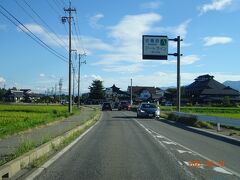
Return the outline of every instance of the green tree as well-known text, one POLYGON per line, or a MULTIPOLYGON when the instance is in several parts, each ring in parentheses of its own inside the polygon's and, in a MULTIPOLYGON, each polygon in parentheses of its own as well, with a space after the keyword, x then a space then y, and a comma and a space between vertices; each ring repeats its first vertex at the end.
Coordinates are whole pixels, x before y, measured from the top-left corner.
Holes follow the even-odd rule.
POLYGON ((93 80, 92 85, 89 87, 90 93, 89 95, 90 99, 104 99, 104 93, 105 95, 104 91, 104 88, 102 83, 103 83, 102 81, 98 80, 93 80))
POLYGON ((2 88, 0 88, 0 101, 3 101, 5 95, 7 91, 6 89, 2 88))

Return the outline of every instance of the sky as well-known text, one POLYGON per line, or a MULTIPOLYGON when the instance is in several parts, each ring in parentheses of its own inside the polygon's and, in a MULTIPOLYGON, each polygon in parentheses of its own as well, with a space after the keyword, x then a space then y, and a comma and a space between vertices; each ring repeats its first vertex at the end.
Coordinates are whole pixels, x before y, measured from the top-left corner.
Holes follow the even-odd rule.
MULTIPOLYGON (((240 17, 240 0, 158 0, 154 1, 140 0, 123 0, 119 1, 105 0, 72 0, 71 3, 76 12, 72 12, 73 17, 72 30, 72 65, 77 68, 78 58, 77 54, 87 54, 81 57, 82 62, 86 60, 86 64, 81 63, 81 92, 88 92, 88 88, 95 79, 102 80, 104 87, 109 87, 114 84, 126 91, 132 77, 134 86, 146 86, 165 87, 176 86, 177 81, 176 72, 176 57, 168 55, 168 60, 142 60, 142 35, 165 35, 169 38, 175 38, 179 35, 183 40, 181 44, 181 85, 187 85, 193 82, 197 76, 205 74, 213 75, 217 81, 222 82, 229 80, 240 81, 239 60, 240 40, 240 26, 238 22, 240 17)), ((0 0, 0 87, 30 88, 35 92, 45 92, 54 88, 58 88, 59 80, 63 78, 63 91, 68 92, 68 22, 62 23, 60 18, 68 16, 63 9, 69 6, 69 0, 0 0), (30 36, 43 42, 42 46, 28 36, 26 32, 31 32, 30 36), (5 17, 6 16, 11 19, 15 24, 5 17), (11 13, 12 17, 7 12, 11 13)), ((176 42, 169 42, 169 53, 177 53, 176 42)))

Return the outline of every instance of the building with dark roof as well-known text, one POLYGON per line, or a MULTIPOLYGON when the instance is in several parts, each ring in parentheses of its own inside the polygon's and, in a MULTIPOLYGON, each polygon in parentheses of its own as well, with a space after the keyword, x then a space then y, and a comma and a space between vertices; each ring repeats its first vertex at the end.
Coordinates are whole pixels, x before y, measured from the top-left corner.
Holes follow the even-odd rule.
MULTIPOLYGON (((163 91, 159 88, 154 87, 140 86, 132 86, 132 90, 133 100, 138 102, 147 101, 159 101, 159 100, 163 95, 163 91)), ((128 92, 130 95, 131 90, 131 86, 128 86, 128 92)))
POLYGON ((189 98, 192 103, 207 103, 211 102, 218 103, 222 102, 222 101, 224 97, 229 97, 230 102, 236 102, 240 101, 240 95, 239 91, 236 90, 224 85, 218 81, 214 80, 214 76, 209 76, 211 75, 208 74, 197 77, 193 83, 185 87, 185 95, 189 98))
POLYGON ((130 94, 127 92, 120 90, 120 88, 118 88, 114 83, 112 87, 106 88, 105 93, 105 97, 107 101, 109 101, 118 102, 122 100, 126 100, 130 101, 130 94))

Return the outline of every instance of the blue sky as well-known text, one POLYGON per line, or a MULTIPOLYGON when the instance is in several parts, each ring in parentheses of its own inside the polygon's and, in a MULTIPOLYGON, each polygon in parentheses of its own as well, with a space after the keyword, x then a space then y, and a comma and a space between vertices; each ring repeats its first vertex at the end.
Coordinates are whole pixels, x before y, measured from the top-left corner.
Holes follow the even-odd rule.
MULTIPOLYGON (((162 87, 171 86, 176 86, 176 58, 169 56, 168 61, 142 60, 142 35, 167 35, 170 39, 180 35, 183 40, 181 50, 181 85, 191 84, 197 76, 208 73, 214 76, 216 80, 223 82, 227 80, 240 81, 239 61, 240 35, 238 20, 240 16, 240 0, 166 0, 152 1, 140 0, 122 1, 102 0, 84 0, 80 1, 72 0, 72 5, 78 12, 73 14, 77 31, 73 25, 73 38, 72 49, 76 49, 80 53, 86 52, 87 56, 82 59, 88 62, 81 67, 81 92, 88 92, 88 87, 94 79, 103 80, 105 88, 115 84, 125 91, 133 78, 133 85, 162 87)), ((0 13, 0 48, 1 52, 0 69, 0 87, 6 86, 8 88, 15 86, 19 88, 30 88, 37 92, 44 92, 58 84, 60 78, 63 78, 63 89, 67 92, 68 82, 68 64, 46 50, 26 35, 21 29, 21 25, 15 26, 0 13)), ((66 16, 63 7, 68 4, 68 0, 30 0, 13 0, 5 1, 1 0, 0 5, 10 12, 39 38, 53 49, 67 58, 68 54, 68 26, 61 23, 61 16, 66 16), (28 5, 40 16, 44 23, 31 10, 28 5)), ((174 53, 176 49, 176 43, 170 43, 169 53, 174 53)), ((76 67, 77 60, 73 54, 73 63, 76 67)), ((6 13, 1 7, 0 12, 6 13)))

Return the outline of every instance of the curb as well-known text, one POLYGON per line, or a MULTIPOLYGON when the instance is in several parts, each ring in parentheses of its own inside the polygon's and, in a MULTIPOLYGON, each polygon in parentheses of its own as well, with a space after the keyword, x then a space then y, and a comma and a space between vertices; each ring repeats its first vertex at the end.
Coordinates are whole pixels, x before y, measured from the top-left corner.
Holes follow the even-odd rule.
POLYGON ((203 135, 214 138, 218 140, 221 140, 235 145, 240 146, 240 140, 220 134, 216 133, 201 129, 189 126, 186 125, 181 123, 169 120, 162 118, 160 119, 159 120, 165 123, 178 126, 182 128, 190 131, 193 132, 203 135))
POLYGON ((35 149, 34 149, 15 159, 5 164, 0 167, 0 180, 7 178, 11 178, 24 168, 28 166, 30 164, 35 160, 47 154, 53 150, 53 146, 58 146, 65 138, 69 137, 76 132, 82 130, 89 125, 89 124, 98 119, 101 117, 101 111, 94 116, 94 117, 90 119, 85 123, 67 132, 60 136, 59 136, 44 144, 43 144, 35 149))

